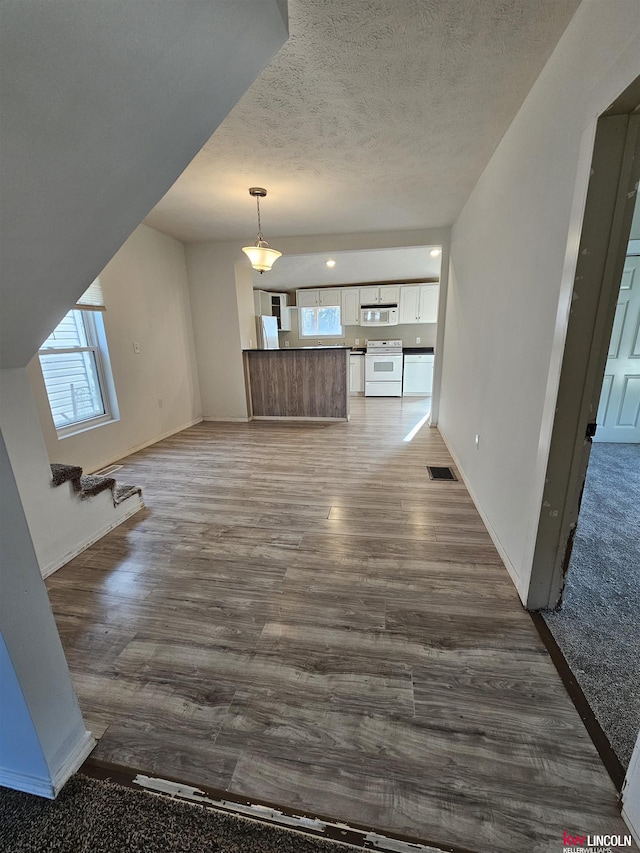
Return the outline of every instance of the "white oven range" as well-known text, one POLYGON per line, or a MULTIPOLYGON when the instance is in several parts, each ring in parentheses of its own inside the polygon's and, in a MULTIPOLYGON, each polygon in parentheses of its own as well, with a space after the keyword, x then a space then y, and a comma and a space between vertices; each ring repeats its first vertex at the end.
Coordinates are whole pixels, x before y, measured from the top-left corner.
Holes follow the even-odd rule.
POLYGON ((402 340, 378 341, 368 340, 365 358, 365 396, 402 396, 402 379, 403 365, 402 340))

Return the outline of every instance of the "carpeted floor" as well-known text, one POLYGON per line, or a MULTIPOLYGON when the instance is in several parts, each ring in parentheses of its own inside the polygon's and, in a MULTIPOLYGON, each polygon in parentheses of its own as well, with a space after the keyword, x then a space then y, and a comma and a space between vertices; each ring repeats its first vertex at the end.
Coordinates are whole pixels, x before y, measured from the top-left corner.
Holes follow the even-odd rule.
POLYGON ((580 516, 561 611, 542 613, 620 762, 628 767, 640 724, 640 445, 625 444, 593 443, 580 516))
POLYGON ((69 781, 55 802, 0 787, 0 850, 4 853, 137 853, 345 853, 356 850, 353 846, 314 838, 247 819, 233 816, 202 807, 172 800, 107 782, 76 775, 69 781))

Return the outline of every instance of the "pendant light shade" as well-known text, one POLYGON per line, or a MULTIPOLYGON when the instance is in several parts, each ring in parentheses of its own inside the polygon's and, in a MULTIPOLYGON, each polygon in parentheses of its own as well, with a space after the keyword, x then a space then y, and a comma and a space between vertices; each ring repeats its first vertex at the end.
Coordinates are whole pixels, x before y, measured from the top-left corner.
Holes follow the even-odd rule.
POLYGON ((263 241, 259 241, 257 245, 253 246, 243 247, 242 251, 249 257, 252 267, 262 273, 262 272, 271 270, 273 264, 283 253, 271 248, 263 241))
POLYGON ((243 247, 242 251, 249 257, 252 267, 261 273, 271 270, 273 263, 283 254, 275 249, 270 248, 269 244, 264 240, 261 230, 259 199, 265 197, 267 193, 266 189, 254 187, 249 189, 250 195, 256 198, 257 209, 258 229, 257 241, 255 245, 251 246, 243 247))

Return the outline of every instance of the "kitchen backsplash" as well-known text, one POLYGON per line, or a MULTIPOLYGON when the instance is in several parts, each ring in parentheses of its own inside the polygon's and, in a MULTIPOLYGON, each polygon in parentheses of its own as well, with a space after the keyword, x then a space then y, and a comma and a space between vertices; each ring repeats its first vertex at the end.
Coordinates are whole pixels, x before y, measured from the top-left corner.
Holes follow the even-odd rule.
POLYGON ((369 337, 373 340, 401 339, 404 346, 435 346, 437 324, 419 324, 371 327, 350 326, 344 327, 344 335, 339 338, 303 338, 299 338, 297 310, 294 308, 291 313, 292 325, 291 331, 279 332, 279 339, 280 347, 285 347, 288 340, 290 347, 317 345, 319 340, 326 344, 343 344, 347 346, 365 346, 369 337))

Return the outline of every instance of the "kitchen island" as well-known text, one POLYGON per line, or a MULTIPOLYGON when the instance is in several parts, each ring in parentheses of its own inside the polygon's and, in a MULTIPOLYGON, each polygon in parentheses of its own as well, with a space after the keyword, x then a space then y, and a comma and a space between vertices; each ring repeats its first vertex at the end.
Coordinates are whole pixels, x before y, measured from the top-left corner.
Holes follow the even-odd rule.
POLYGON ((253 418, 268 419, 337 420, 344 421, 349 419, 349 346, 316 346, 278 349, 250 349, 244 351, 248 394, 253 418))

